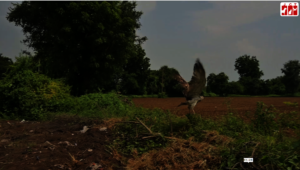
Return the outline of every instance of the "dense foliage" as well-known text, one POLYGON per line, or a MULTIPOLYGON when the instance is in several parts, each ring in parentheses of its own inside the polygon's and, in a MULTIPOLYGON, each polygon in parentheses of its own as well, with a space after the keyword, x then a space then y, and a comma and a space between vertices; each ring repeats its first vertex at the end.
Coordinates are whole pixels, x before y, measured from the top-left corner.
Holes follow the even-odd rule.
MULTIPOLYGON (((140 46, 146 39, 146 37, 140 37, 135 34, 136 29, 139 29, 141 25, 139 20, 143 12, 135 11, 136 2, 121 1, 121 2, 114 1, 107 2, 103 1, 85 2, 46 2, 24 1, 20 4, 15 4, 8 14, 7 19, 17 25, 22 27, 26 38, 23 42, 30 47, 36 52, 35 58, 41 62, 41 72, 52 78, 66 78, 67 83, 72 86, 72 94, 79 96, 84 94, 98 91, 98 88, 108 91, 116 88, 115 78, 123 76, 119 73, 123 73, 125 65, 131 64, 132 58, 141 57, 141 62, 136 65, 144 65, 143 63, 149 61, 147 58, 143 58, 144 53, 140 46)), ((128 71, 124 77, 136 78, 132 72, 128 71)), ((149 69, 147 66, 134 71, 143 71, 143 69, 149 69)))
POLYGON ((225 96, 227 95, 228 81, 229 79, 227 75, 223 72, 222 72, 217 75, 216 75, 213 73, 210 74, 207 78, 207 90, 208 92, 212 92, 217 94, 221 96, 225 96))
POLYGON ((12 59, 4 56, 0 53, 0 81, 4 76, 4 75, 7 71, 10 65, 14 64, 13 63, 12 59))
POLYGON ((242 56, 236 59, 235 64, 235 70, 237 70, 240 76, 239 81, 244 87, 244 93, 246 94, 255 95, 259 94, 259 90, 261 85, 259 81, 262 75, 264 75, 262 71, 260 70, 259 66, 259 62, 256 58, 255 56, 249 57, 251 56, 245 55, 242 56))
POLYGON ((32 57, 20 57, 10 68, 4 79, 0 81, 0 113, 2 117, 8 117, 15 118, 22 117, 28 119, 38 119, 43 118, 43 113, 51 110, 51 103, 56 103, 60 100, 65 98, 70 97, 69 92, 69 86, 67 86, 60 80, 53 80, 46 76, 45 75, 34 72, 35 67, 32 61, 32 57))
POLYGON ((284 64, 284 68, 280 70, 284 73, 284 76, 282 77, 283 83, 284 84, 286 88, 286 92, 293 94, 297 92, 299 92, 298 91, 300 87, 300 64, 298 60, 293 60, 284 64))

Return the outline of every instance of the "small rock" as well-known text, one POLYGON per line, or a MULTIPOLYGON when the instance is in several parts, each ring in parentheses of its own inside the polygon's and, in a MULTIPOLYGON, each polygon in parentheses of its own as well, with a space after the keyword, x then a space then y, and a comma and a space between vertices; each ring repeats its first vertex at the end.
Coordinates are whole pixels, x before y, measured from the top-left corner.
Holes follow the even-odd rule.
POLYGON ((91 163, 88 169, 91 170, 98 170, 96 169, 103 167, 99 164, 95 163, 91 163))
POLYGON ((80 131, 81 133, 85 133, 89 128, 86 126, 84 126, 82 131, 81 129, 80 131))
POLYGON ((53 151, 55 149, 55 145, 52 144, 48 141, 47 141, 43 144, 42 145, 43 147, 48 148, 53 151))
POLYGON ((99 131, 107 131, 107 127, 103 127, 99 129, 101 130, 99 131))
POLYGON ((2 143, 6 143, 10 141, 9 139, 2 139, 0 142, 2 143))
POLYGON ((43 146, 54 145, 48 141, 47 141, 43 144, 43 146))
POLYGON ((32 133, 35 131, 33 130, 31 130, 28 132, 32 133))
POLYGON ((56 167, 60 169, 65 169, 65 166, 61 164, 57 164, 53 166, 56 167))
POLYGON ((92 149, 88 149, 88 152, 92 152, 93 150, 92 149))
POLYGON ((66 146, 75 146, 73 145, 69 142, 67 141, 63 141, 65 142, 60 142, 57 144, 66 144, 66 146))

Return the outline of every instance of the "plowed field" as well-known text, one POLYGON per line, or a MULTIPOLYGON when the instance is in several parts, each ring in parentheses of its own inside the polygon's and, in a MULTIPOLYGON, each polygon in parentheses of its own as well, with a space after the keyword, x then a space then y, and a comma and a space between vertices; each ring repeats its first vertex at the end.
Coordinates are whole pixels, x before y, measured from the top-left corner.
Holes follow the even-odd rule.
MULTIPOLYGON (((201 114, 202 117, 217 118, 227 113, 227 107, 230 102, 232 110, 242 115, 248 111, 252 111, 256 109, 256 105, 258 101, 264 102, 267 106, 274 105, 278 110, 283 111, 299 110, 299 108, 292 107, 285 104, 282 102, 296 102, 300 103, 300 97, 225 97, 206 97, 203 101, 199 102, 196 106, 194 110, 195 110, 196 114, 201 114)), ((164 110, 169 110, 173 113, 177 115, 182 116, 188 113, 189 111, 186 105, 184 106, 177 107, 181 102, 185 102, 185 98, 167 98, 163 99, 159 98, 138 98, 132 99, 136 106, 140 106, 151 109, 156 108, 160 108, 164 110)))

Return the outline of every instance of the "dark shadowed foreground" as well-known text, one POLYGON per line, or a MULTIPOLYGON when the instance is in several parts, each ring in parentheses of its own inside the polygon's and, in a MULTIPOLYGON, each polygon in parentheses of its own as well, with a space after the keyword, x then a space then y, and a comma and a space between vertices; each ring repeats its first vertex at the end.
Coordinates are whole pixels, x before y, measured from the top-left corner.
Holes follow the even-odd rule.
POLYGON ((107 131, 100 131, 101 125, 108 127, 105 123, 97 121, 87 120, 89 121, 71 119, 62 119, 49 122, 30 122, 20 123, 20 121, 8 121, 0 120, 0 170, 46 170, 53 169, 80 170, 89 169, 93 166, 101 165, 102 167, 97 169, 120 169, 120 162, 113 158, 114 153, 111 153, 105 149, 105 145, 111 143, 111 132, 109 127, 107 131), (83 125, 90 126, 90 129, 84 133, 79 132, 83 129, 83 125), (75 121, 79 123, 75 124, 70 124, 75 121))

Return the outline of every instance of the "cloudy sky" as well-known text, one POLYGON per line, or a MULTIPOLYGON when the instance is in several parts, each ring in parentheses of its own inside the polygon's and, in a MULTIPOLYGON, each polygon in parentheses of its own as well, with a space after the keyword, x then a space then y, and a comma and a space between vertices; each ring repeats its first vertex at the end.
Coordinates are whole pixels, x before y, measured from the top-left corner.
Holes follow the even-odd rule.
MULTIPOLYGON (((207 74, 225 72, 229 77, 230 81, 237 81, 239 76, 234 69, 235 60, 240 56, 246 54, 257 57, 260 62, 260 67, 264 73, 263 79, 267 79, 274 78, 282 74, 280 70, 286 61, 300 59, 300 50, 299 46, 300 34, 300 17, 280 17, 280 2, 138 2, 138 10, 142 10, 144 13, 141 19, 142 26, 138 33, 139 35, 148 37, 148 41, 143 45, 147 55, 150 59, 151 69, 158 69, 164 65, 176 68, 186 80, 190 80, 192 73, 192 69, 195 59, 198 58, 202 61, 206 70, 207 74)), ((20 27, 16 27, 14 23, 10 23, 5 19, 11 2, 0 2, 0 52, 5 56, 13 58, 18 55, 22 48, 28 50, 28 48, 20 43, 24 36, 20 27)))

